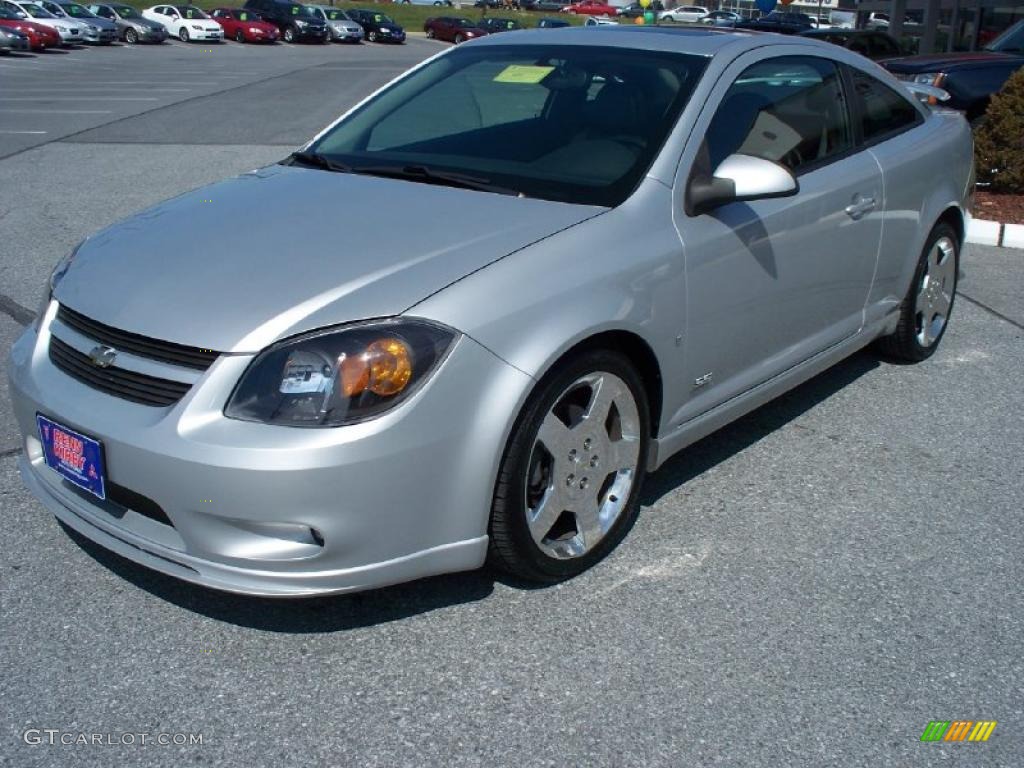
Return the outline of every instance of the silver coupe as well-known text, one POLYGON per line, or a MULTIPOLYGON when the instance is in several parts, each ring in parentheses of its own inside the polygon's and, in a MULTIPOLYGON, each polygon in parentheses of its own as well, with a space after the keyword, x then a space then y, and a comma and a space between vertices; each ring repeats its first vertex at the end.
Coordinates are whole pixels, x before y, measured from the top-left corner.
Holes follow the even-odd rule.
POLYGON ((92 235, 57 264, 38 317, 11 349, 11 395, 24 441, 20 474, 39 501, 69 527, 125 557, 179 578, 231 592, 283 596, 352 591, 491 564, 524 578, 548 583, 576 575, 609 554, 635 523, 644 475, 698 439, 872 343, 889 357, 921 362, 934 353, 949 325, 973 181, 971 135, 961 115, 925 106, 884 70, 857 54, 814 40, 719 30, 615 26, 497 34, 438 54, 367 98, 283 162, 174 198, 92 235))

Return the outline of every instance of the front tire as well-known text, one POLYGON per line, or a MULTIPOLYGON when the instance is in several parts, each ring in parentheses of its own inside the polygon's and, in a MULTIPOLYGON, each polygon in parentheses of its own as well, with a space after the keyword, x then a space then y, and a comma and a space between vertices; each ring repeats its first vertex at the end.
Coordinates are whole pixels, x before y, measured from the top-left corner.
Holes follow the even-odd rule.
POLYGON ((293 28, 289 26, 290 27, 286 27, 283 33, 283 38, 285 42, 290 44, 295 42, 295 32, 293 28))
POLYGON ((377 34, 375 31, 371 31, 367 34, 367 38, 369 42, 376 43, 377 41, 377 34))
POLYGON ((465 39, 461 33, 456 35, 454 39, 454 43, 457 45, 462 43, 465 39))
POLYGON ((433 29, 429 28, 426 32, 426 37, 429 39, 434 39, 435 37, 435 33, 433 29))
POLYGON ((496 483, 489 526, 489 564, 524 579, 551 583, 575 576, 601 560, 620 542, 635 522, 639 507, 639 494, 646 472, 649 408, 643 383, 628 359, 615 351, 597 350, 579 354, 564 361, 539 383, 520 414, 505 449, 496 483))
POLYGON ((234 37, 236 42, 241 44, 245 43, 245 37, 243 32, 241 29, 237 29, 234 37))
POLYGON ((182 26, 179 31, 179 38, 182 42, 186 43, 190 41, 190 37, 187 27, 182 26))
POLYGON ((955 299, 958 279, 960 243, 957 233, 947 222, 940 222, 930 234, 918 262, 910 288, 900 307, 900 318, 895 332, 878 340, 878 349, 885 356, 911 362, 923 361, 935 352, 946 330, 955 299))
POLYGON ((124 38, 125 42, 129 44, 134 44, 138 43, 138 33, 133 29, 130 28, 126 30, 124 38))

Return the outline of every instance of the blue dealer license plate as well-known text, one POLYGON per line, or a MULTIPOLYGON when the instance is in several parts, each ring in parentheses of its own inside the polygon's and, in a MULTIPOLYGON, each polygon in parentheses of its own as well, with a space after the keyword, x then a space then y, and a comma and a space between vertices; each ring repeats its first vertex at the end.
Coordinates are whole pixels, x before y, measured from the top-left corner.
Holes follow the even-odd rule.
POLYGON ((61 425, 43 416, 37 414, 37 426, 44 453, 45 464, 69 481, 93 494, 101 499, 105 499, 105 473, 102 446, 98 441, 61 425))

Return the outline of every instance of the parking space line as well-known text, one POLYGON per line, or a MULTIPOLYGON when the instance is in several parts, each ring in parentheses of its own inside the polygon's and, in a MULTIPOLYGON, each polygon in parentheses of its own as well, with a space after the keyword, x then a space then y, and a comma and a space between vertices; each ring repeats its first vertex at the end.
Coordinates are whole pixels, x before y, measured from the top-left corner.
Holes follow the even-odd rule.
POLYGON ((0 134, 27 135, 45 135, 48 131, 24 130, 6 130, 0 129, 0 134))
POLYGON ((133 102, 144 101, 148 102, 160 100, 156 97, 107 97, 96 95, 84 95, 71 97, 62 96, 52 97, 48 96, 28 97, 0 97, 0 102, 40 102, 63 101, 128 101, 133 102))
POLYGON ((3 114, 19 113, 24 114, 63 114, 96 115, 113 114, 113 110, 75 110, 53 109, 20 109, 18 108, 10 109, 4 108, 3 114))

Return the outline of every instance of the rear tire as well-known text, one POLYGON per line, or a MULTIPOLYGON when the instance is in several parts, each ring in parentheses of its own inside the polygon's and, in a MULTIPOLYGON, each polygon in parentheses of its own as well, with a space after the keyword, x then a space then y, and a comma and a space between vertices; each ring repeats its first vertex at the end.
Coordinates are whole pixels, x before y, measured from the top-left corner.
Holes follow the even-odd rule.
POLYGON ((518 416, 502 458, 496 482, 489 525, 489 564, 523 579, 551 583, 575 576, 601 560, 618 545, 635 522, 639 507, 639 494, 646 472, 649 408, 643 382, 626 357, 614 351, 592 350, 564 360, 538 384, 518 416))
POLYGON ((958 235, 952 226, 941 221, 931 232, 920 257, 908 292, 900 306, 900 318, 895 332, 879 339, 876 346, 879 352, 885 356, 910 362, 920 362, 931 356, 937 348, 946 330, 955 299, 959 273, 959 260, 960 244, 958 235))

